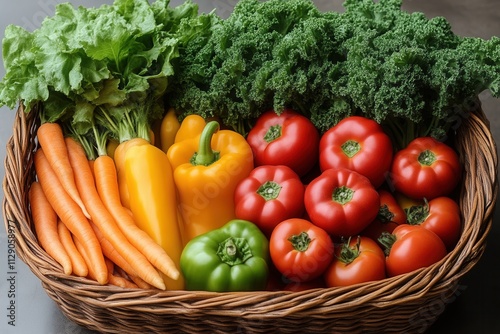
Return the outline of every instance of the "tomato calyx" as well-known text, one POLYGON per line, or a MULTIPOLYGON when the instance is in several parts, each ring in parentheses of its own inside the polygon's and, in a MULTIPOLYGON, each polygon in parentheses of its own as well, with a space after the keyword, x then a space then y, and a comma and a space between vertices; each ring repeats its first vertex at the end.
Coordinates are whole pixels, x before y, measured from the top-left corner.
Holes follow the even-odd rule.
POLYGON ((389 256, 392 247, 395 242, 396 242, 397 238, 396 236, 388 232, 382 232, 381 236, 377 239, 379 242, 383 247, 384 255, 389 256))
POLYGON ((310 238, 308 233, 303 231, 298 235, 293 235, 288 238, 288 239, 292 244, 295 250, 302 252, 305 252, 309 247, 310 242, 311 243, 312 239, 310 238))
POLYGON ((352 189, 346 186, 341 186, 336 188, 335 188, 332 194, 332 200, 340 204, 344 205, 351 201, 354 195, 355 191, 352 189))
POLYGON ((265 183, 261 185, 257 191, 257 195, 258 194, 266 201, 273 200, 279 197, 280 192, 282 188, 283 187, 279 184, 273 181, 266 181, 265 183))
POLYGON ((280 125, 272 125, 274 126, 270 126, 268 130, 264 136, 264 140, 268 143, 269 143, 275 140, 280 137, 281 137, 282 133, 282 126, 280 125))
POLYGON ((393 220, 395 216, 393 212, 391 211, 390 210, 387 204, 383 204, 380 208, 378 213, 377 218, 381 223, 386 224, 391 223, 393 220))
POLYGON ((225 240, 219 244, 217 254, 221 260, 223 262, 231 266, 242 264, 252 256, 252 252, 250 246, 245 238, 240 238, 230 237, 225 240))
POLYGON ((343 152, 347 157, 351 158, 355 156, 361 149, 361 146, 359 142, 353 140, 349 140, 340 146, 343 152))
POLYGON ((430 150, 425 150, 421 152, 418 157, 418 161, 421 165, 426 166, 431 166, 436 160, 436 154, 430 150))
POLYGON ((404 210, 406 211, 408 224, 413 225, 420 225, 426 220, 430 213, 430 210, 429 205, 427 199, 424 198, 424 203, 425 204, 421 205, 412 206, 404 210))
POLYGON ((338 254, 337 259, 347 265, 351 263, 357 258, 359 257, 360 253, 360 249, 361 239, 359 235, 355 246, 351 247, 350 246, 351 238, 348 239, 347 242, 344 242, 341 247, 339 255, 338 254))

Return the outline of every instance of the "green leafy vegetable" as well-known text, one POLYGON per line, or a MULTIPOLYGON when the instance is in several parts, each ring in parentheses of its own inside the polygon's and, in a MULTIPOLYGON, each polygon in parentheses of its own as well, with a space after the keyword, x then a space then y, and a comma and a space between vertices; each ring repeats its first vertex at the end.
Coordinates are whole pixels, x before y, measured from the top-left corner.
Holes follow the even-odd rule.
POLYGON ((470 109, 470 105, 484 89, 490 89, 494 96, 500 97, 500 39, 496 37, 488 39, 456 37, 447 21, 441 17, 429 19, 422 13, 409 13, 401 10, 402 0, 348 0, 344 2, 345 12, 318 12, 311 0, 241 0, 229 17, 213 26, 212 33, 190 40, 180 51, 179 64, 168 92, 169 102, 184 115, 195 113, 207 117, 220 117, 224 123, 243 133, 252 126, 252 121, 269 108, 279 112, 288 107, 307 115, 320 130, 324 131, 346 116, 359 114, 375 119, 389 130, 400 148, 417 135, 430 135, 442 139, 470 109))
POLYGON ((198 6, 189 0, 175 8, 169 7, 169 0, 159 0, 151 4, 146 0, 117 0, 111 5, 103 5, 97 8, 73 7, 69 2, 57 5, 55 15, 44 20, 40 28, 31 33, 19 27, 11 25, 7 27, 3 44, 3 57, 6 73, 0 85, 0 104, 14 108, 19 101, 23 102, 28 113, 34 104, 43 102, 42 121, 62 121, 70 124, 80 135, 90 131, 95 121, 94 114, 106 115, 107 122, 99 125, 110 126, 113 122, 114 136, 124 140, 139 136, 148 139, 149 123, 163 115, 163 98, 169 79, 174 73, 173 61, 179 57, 179 45, 186 42, 205 27, 210 15, 198 15, 198 6))

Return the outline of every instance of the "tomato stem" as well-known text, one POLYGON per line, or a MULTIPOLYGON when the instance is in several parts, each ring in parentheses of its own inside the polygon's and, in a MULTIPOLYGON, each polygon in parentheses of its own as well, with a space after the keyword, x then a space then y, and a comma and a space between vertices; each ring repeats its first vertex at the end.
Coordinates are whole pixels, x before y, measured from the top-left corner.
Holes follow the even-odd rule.
POLYGON ((361 146, 359 143, 359 142, 353 140, 349 140, 345 142, 345 143, 341 145, 341 148, 344 154, 350 158, 351 158, 355 155, 361 150, 361 146))
POLYGON ((435 153, 430 150, 424 150, 426 151, 422 151, 417 158, 419 163, 424 166, 430 166, 436 161, 436 157, 435 153))
POLYGON ((420 225, 426 220, 430 213, 429 205, 427 200, 428 199, 424 198, 424 204, 422 205, 416 205, 406 209, 405 210, 407 217, 408 224, 413 225, 420 225))
POLYGON ((350 188, 346 186, 343 186, 335 188, 332 194, 332 200, 343 205, 346 204, 352 200, 355 191, 350 188))
POLYGON ((347 242, 344 242, 341 247, 340 253, 338 257, 338 260, 346 264, 349 264, 353 262, 360 254, 360 244, 361 240, 360 236, 358 236, 356 245, 352 247, 350 246, 351 238, 348 239, 347 242))
POLYGON ((379 242, 383 247, 384 252, 386 256, 389 256, 392 246, 395 242, 397 240, 396 236, 388 232, 382 232, 381 236, 377 239, 379 242))
POLYGON ((387 204, 383 204, 380 208, 378 213, 377 218, 381 223, 386 224, 392 222, 395 216, 393 212, 391 212, 387 204))
POLYGON ((267 201, 276 199, 279 195, 282 188, 283 187, 279 184, 273 181, 268 181, 261 185, 257 191, 257 193, 261 196, 267 201))
POLYGON ((274 126, 270 126, 264 137, 264 140, 268 143, 269 143, 275 140, 280 137, 281 137, 282 133, 282 126, 280 125, 272 125, 274 126))
POLYGON ((312 241, 309 236, 307 232, 302 232, 298 235, 293 235, 288 238, 288 239, 292 244, 295 250, 302 252, 306 251, 308 248, 311 241, 312 241))

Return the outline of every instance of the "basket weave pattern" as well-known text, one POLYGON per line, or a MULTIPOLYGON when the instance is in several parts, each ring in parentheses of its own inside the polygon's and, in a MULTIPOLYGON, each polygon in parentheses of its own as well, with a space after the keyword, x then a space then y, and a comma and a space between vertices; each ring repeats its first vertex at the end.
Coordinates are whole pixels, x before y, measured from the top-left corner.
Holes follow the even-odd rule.
POLYGON ((37 109, 26 115, 21 106, 17 112, 11 137, 6 149, 3 211, 6 228, 12 229, 15 236, 17 254, 40 280, 47 293, 69 319, 85 327, 105 333, 170 333, 187 332, 234 333, 296 332, 347 333, 423 333, 456 297, 460 288, 459 281, 479 260, 486 246, 485 239, 490 229, 498 190, 497 177, 497 150, 485 116, 478 104, 472 108, 470 115, 462 120, 454 141, 464 167, 460 193, 460 204, 463 222, 463 233, 457 245, 444 259, 432 266, 407 274, 379 281, 340 288, 314 289, 301 292, 272 291, 231 293, 143 290, 127 290, 111 286, 102 286, 88 279, 64 275, 61 267, 38 245, 32 222, 28 199, 28 189, 35 176, 33 165, 33 154, 36 148, 37 109))

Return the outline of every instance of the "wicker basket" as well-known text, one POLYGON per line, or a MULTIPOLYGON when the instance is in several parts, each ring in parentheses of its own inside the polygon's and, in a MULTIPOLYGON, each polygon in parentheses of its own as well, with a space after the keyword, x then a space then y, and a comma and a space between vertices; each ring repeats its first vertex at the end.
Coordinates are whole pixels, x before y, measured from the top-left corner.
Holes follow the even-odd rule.
POLYGON ((463 119, 454 141, 464 167, 464 175, 460 191, 460 200, 464 229, 458 244, 442 261, 430 267, 389 279, 342 288, 314 289, 301 292, 272 291, 235 293, 218 293, 182 291, 128 290, 110 286, 102 286, 90 280, 64 275, 60 266, 38 245, 31 218, 27 195, 29 186, 34 178, 33 153, 36 148, 37 109, 26 116, 22 108, 18 109, 13 129, 13 135, 8 143, 5 168, 3 212, 6 226, 15 233, 17 254, 41 281, 46 291, 69 319, 87 328, 108 333, 169 333, 206 331, 211 333, 248 332, 283 332, 368 333, 373 332, 420 333, 425 331, 457 296, 460 278, 470 270, 480 258, 485 248, 485 240, 491 226, 497 192, 497 151, 485 116, 479 103, 472 107, 470 115, 463 119))

